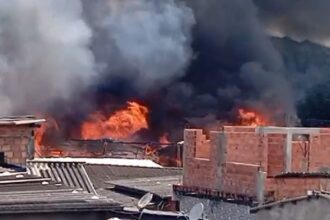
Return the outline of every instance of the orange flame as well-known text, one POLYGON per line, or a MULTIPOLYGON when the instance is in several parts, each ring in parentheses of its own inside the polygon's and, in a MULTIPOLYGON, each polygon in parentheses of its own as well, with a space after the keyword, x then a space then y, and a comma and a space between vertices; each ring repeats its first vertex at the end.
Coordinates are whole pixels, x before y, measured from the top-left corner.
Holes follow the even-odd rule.
POLYGON ((161 137, 160 136, 159 143, 164 144, 169 144, 170 142, 168 137, 168 133, 164 133, 161 137))
POLYGON ((127 102, 127 108, 122 110, 117 111, 109 117, 104 116, 101 112, 97 112, 91 115, 88 121, 83 123, 81 130, 81 135, 83 139, 98 139, 108 137, 119 139, 127 139, 136 132, 143 128, 148 128, 147 117, 148 112, 149 114, 148 108, 135 102, 127 102))
POLYGON ((58 130, 59 128, 59 127, 55 119, 51 117, 47 116, 46 119, 46 123, 44 123, 36 130, 35 137, 35 143, 36 151, 37 155, 41 155, 42 154, 43 142, 44 141, 43 139, 45 134, 48 129, 54 129, 58 130))
POLYGON ((46 123, 43 123, 40 128, 39 127, 36 131, 35 138, 35 142, 36 146, 42 146, 43 144, 43 138, 45 133, 47 129, 54 129, 58 130, 59 128, 59 127, 55 119, 51 117, 47 116, 46 119, 46 123))
POLYGON ((252 111, 250 111, 243 109, 239 109, 238 113, 239 113, 240 124, 246 126, 262 126, 267 124, 267 120, 261 115, 256 112, 252 111))

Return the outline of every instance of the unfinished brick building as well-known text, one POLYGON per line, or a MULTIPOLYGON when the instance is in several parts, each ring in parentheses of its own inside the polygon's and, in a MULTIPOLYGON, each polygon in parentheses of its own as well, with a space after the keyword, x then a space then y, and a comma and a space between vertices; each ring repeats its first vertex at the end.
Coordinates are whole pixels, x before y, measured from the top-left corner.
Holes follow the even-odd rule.
POLYGON ((305 195, 308 190, 329 191, 330 187, 330 146, 330 128, 301 128, 279 127, 259 127, 225 126, 219 131, 210 132, 209 137, 204 134, 202 130, 186 129, 184 133, 184 154, 183 159, 184 173, 182 185, 173 187, 176 192, 187 192, 207 195, 215 198, 218 197, 254 201, 260 203, 305 195))
POLYGON ((26 159, 30 158, 31 159, 34 155, 34 130, 38 124, 44 122, 44 119, 37 119, 32 116, 25 116, 23 117, 10 117, 0 118, 0 166, 4 166, 9 164, 21 167, 25 167, 26 163, 26 159))

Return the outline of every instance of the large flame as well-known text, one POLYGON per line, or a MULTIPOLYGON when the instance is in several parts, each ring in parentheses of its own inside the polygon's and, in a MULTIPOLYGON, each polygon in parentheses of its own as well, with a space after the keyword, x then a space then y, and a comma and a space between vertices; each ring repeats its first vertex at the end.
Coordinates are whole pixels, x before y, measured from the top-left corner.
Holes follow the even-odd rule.
POLYGON ((48 129, 57 130, 59 130, 59 127, 55 119, 49 116, 48 116, 44 118, 46 118, 46 123, 43 123, 40 128, 37 129, 35 135, 35 140, 36 154, 38 155, 42 155, 42 152, 44 144, 44 140, 45 134, 48 129))
POLYGON ((83 139, 93 139, 108 138, 123 139, 127 139, 139 130, 144 128, 148 128, 147 118, 148 112, 148 108, 135 102, 127 102, 127 108, 117 111, 109 117, 104 116, 101 112, 96 112, 91 115, 88 121, 84 122, 81 128, 81 135, 83 139))
POLYGON ((257 113, 258 112, 253 111, 249 111, 241 108, 241 109, 238 110, 239 117, 240 121, 240 124, 246 126, 262 126, 267 125, 267 121, 262 115, 257 113))

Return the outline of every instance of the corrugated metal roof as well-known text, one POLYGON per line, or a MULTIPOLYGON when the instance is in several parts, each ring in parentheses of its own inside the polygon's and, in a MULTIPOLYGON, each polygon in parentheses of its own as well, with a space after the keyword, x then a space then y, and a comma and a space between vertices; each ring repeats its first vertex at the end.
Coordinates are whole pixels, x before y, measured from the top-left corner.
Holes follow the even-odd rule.
POLYGON ((0 176, 0 214, 5 213, 29 213, 34 212, 75 211, 98 210, 98 209, 109 210, 114 206, 119 207, 119 205, 112 200, 95 196, 94 194, 86 193, 53 181, 48 178, 43 178, 25 173, 11 173, 13 174, 0 176))
POLYGON ((111 185, 129 188, 140 190, 142 190, 146 192, 150 192, 156 194, 161 197, 167 197, 172 196, 173 192, 173 185, 175 184, 179 184, 181 181, 181 176, 167 176, 163 177, 159 177, 143 178, 128 179, 111 181, 109 182, 111 185))
POLYGON ((112 165, 115 166, 123 166, 142 167, 162 168, 162 166, 156 163, 151 160, 141 159, 133 159, 113 158, 74 158, 67 157, 63 158, 38 158, 34 159, 34 161, 39 162, 74 162, 90 164, 112 165))
POLYGON ((96 165, 94 164, 84 164, 85 168, 88 175, 96 188, 107 187, 109 181, 124 179, 142 178, 155 177, 173 176, 182 175, 182 168, 161 168, 139 167, 117 166, 96 165))
POLYGON ((31 174, 46 178, 50 178, 52 180, 74 188, 79 188, 87 192, 96 194, 96 192, 91 181, 88 176, 84 167, 82 163, 72 162, 39 162, 31 160, 27 162, 27 171, 31 174))
POLYGON ((0 125, 20 125, 33 124, 37 124, 42 123, 47 121, 44 119, 37 118, 34 116, 10 116, 8 117, 0 117, 0 125))
POLYGON ((84 192, 62 184, 57 183, 48 178, 44 178, 26 173, 12 173, 0 175, 0 214, 34 213, 61 212, 91 212, 120 210, 123 208, 112 199, 97 196, 93 194, 84 192))

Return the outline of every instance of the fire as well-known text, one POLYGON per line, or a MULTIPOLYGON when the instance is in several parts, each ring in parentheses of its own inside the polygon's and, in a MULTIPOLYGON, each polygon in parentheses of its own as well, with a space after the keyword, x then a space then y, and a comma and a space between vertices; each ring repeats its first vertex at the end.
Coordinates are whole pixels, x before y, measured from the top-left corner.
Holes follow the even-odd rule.
POLYGON ((252 111, 250 111, 243 109, 239 109, 238 113, 239 113, 240 124, 246 126, 262 126, 267 124, 267 120, 261 115, 256 112, 252 111))
POLYGON ((117 139, 126 139, 128 138, 141 129, 148 128, 147 117, 149 112, 148 108, 135 102, 127 102, 127 106, 125 109, 117 111, 109 117, 107 117, 100 112, 96 112, 91 115, 88 121, 84 122, 81 128, 81 135, 83 139, 98 139, 102 138, 109 137, 117 139))
POLYGON ((35 143, 36 151, 37 155, 40 155, 42 150, 44 138, 45 134, 48 129, 53 129, 58 130, 59 128, 59 127, 55 119, 51 117, 47 116, 46 119, 46 123, 43 123, 40 128, 37 129, 35 135, 35 143))
POLYGON ((159 143, 164 144, 169 144, 170 142, 168 137, 168 133, 164 133, 161 137, 160 136, 159 143))

